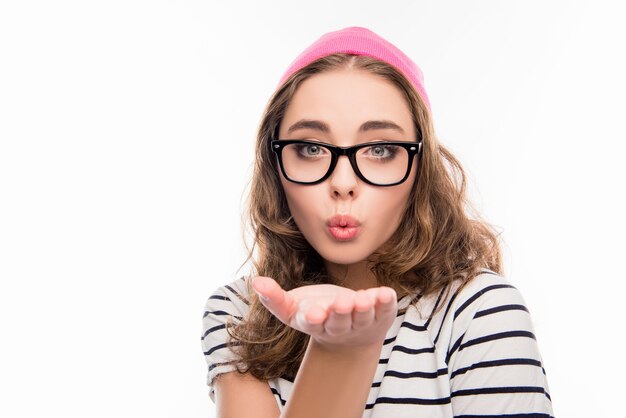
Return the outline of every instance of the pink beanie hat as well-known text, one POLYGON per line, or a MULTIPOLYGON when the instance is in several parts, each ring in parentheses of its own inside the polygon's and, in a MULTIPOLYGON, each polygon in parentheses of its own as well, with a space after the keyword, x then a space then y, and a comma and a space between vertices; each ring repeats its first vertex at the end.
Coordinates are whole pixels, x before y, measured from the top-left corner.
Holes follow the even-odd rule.
POLYGON ((398 48, 375 33, 364 27, 353 26, 336 31, 329 32, 323 35, 301 53, 290 65, 278 83, 279 88, 289 76, 317 59, 340 52, 374 57, 393 66, 403 74, 413 85, 430 111, 430 103, 423 84, 423 74, 420 68, 398 48))

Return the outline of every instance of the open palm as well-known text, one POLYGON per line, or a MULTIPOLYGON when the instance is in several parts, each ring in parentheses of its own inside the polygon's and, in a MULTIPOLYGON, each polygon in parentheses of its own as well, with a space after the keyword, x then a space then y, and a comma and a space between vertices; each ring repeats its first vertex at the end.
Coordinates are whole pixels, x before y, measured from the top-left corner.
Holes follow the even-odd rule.
POLYGON ((308 285, 285 291, 274 279, 264 276, 257 276, 252 283, 264 306, 282 322, 291 327, 309 335, 320 343, 329 347, 364 347, 379 343, 384 340, 385 336, 397 313, 397 297, 395 291, 388 287, 379 287, 356 291, 351 289, 330 284, 308 285))

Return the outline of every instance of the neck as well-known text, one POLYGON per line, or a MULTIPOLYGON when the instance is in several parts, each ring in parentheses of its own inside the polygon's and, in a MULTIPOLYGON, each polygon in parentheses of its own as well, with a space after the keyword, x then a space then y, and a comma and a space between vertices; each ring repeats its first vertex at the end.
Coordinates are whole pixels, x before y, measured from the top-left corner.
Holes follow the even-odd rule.
POLYGON ((335 280, 338 285, 355 290, 377 287, 377 281, 375 276, 367 267, 367 263, 365 260, 360 262, 348 265, 331 263, 333 262, 325 261, 326 268, 331 277, 335 280))

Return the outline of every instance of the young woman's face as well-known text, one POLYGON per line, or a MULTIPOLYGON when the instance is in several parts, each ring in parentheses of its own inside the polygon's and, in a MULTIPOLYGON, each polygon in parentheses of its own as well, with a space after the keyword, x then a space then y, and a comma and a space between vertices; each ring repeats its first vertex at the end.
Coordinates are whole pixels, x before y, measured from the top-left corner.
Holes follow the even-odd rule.
MULTIPOLYGON (((414 158, 409 176, 405 182, 395 186, 381 187, 367 184, 360 179, 353 170, 347 157, 341 155, 331 176, 324 181, 314 185, 301 185, 286 180, 281 173, 281 181, 293 219, 309 243, 329 264, 350 265, 363 261, 390 238, 397 228, 407 205, 409 195, 415 179, 416 163, 414 158), (355 229, 328 228, 329 219, 338 214, 349 214, 360 224, 356 237, 345 239, 355 229)), ((390 82, 381 77, 359 70, 338 70, 314 75, 300 85, 292 98, 280 127, 279 139, 310 139, 341 146, 349 146, 377 140, 402 141, 416 141, 416 134, 409 107, 400 90, 390 82), (400 127, 402 131, 390 128, 359 131, 360 126, 369 121, 383 121, 392 122, 400 127), (290 127, 301 120, 318 121, 328 126, 327 131, 309 127, 289 131, 290 127)))

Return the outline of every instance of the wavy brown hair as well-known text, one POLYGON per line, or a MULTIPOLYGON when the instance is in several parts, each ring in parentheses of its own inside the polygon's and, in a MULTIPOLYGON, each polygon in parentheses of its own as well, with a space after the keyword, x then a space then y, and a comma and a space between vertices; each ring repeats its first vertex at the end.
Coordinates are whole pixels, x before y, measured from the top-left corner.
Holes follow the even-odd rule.
MULTIPOLYGON (((245 215, 253 241, 251 249, 247 244, 248 256, 242 265, 253 259, 253 275, 272 276, 286 291, 307 284, 330 283, 339 284, 338 279, 330 276, 325 268, 323 259, 304 237, 291 216, 279 178, 276 159, 269 145, 271 139, 276 138, 283 117, 292 97, 301 83, 315 74, 338 69, 349 69, 366 71, 389 80, 403 92, 413 117, 413 121, 423 142, 422 154, 417 166, 417 175, 405 212, 398 228, 386 243, 367 259, 379 285, 396 288, 399 298, 409 294, 429 295, 447 288, 458 279, 463 287, 485 267, 502 275, 502 257, 497 234, 478 214, 466 197, 466 176, 458 160, 437 140, 429 110, 410 82, 395 68, 374 58, 342 53, 323 57, 292 74, 275 92, 267 104, 259 126, 254 171, 245 215)), ((282 323, 263 306, 247 280, 250 299, 249 313, 238 325, 228 324, 229 345, 241 358, 238 367, 240 373, 249 373, 261 380, 282 377, 291 380, 295 378, 310 337, 282 323)))

